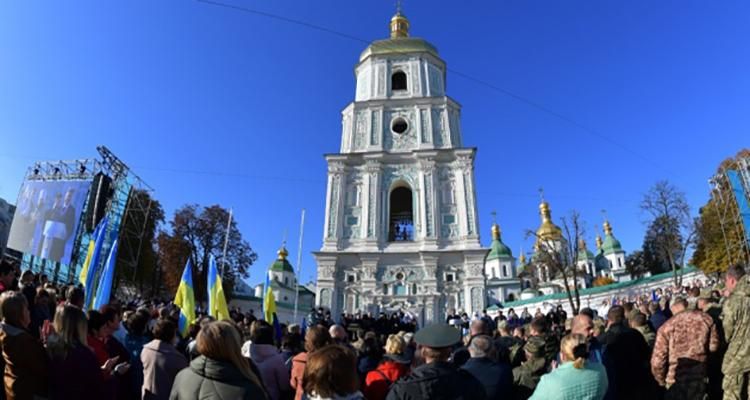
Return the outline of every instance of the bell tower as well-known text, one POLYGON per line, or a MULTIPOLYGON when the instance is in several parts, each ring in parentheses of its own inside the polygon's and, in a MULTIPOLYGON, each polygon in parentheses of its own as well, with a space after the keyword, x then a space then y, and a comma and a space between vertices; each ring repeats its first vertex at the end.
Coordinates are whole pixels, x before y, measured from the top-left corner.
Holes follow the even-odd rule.
POLYGON ((418 315, 420 321, 434 321, 451 308, 469 311, 481 310, 484 305, 483 251, 479 239, 473 170, 476 148, 463 148, 459 104, 446 95, 446 66, 435 47, 423 39, 410 36, 410 21, 399 10, 390 20, 390 38, 373 42, 361 54, 355 68, 356 87, 354 99, 342 112, 341 146, 338 153, 325 155, 328 166, 325 225, 322 249, 315 253, 318 266, 318 304, 335 312, 406 310, 418 315))

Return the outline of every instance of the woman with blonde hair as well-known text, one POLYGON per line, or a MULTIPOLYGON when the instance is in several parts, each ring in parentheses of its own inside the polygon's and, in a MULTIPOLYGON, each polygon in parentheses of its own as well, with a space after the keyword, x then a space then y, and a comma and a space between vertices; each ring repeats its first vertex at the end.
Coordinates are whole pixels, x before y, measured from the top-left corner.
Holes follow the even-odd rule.
POLYGON ((202 327, 196 338, 196 349, 200 355, 191 362, 189 367, 178 373, 175 379, 170 396, 170 400, 192 400, 216 398, 221 399, 267 399, 267 395, 259 378, 251 369, 249 363, 241 354, 241 339, 239 331, 231 323, 224 321, 214 321, 202 327))
POLYGON ((109 379, 111 375, 123 370, 127 369, 127 363, 122 363, 116 366, 117 358, 109 358, 104 364, 100 366, 92 349, 87 346, 87 321, 86 316, 82 310, 75 306, 67 304, 62 304, 57 307, 53 324, 55 333, 47 341, 47 349, 51 357, 50 370, 50 393, 53 399, 113 399, 113 380, 109 379))
POLYGON ((392 334, 387 337, 385 348, 386 353, 382 361, 375 370, 370 371, 366 376, 362 392, 368 400, 380 400, 385 399, 392 384, 402 377, 409 374, 409 369, 410 361, 405 355, 406 343, 401 335, 392 334))
POLYGON ((569 334, 562 339, 560 347, 560 355, 561 363, 556 369, 542 377, 530 400, 600 400, 604 398, 608 387, 607 373, 601 363, 587 361, 589 355, 588 342, 586 336, 579 334, 569 334))

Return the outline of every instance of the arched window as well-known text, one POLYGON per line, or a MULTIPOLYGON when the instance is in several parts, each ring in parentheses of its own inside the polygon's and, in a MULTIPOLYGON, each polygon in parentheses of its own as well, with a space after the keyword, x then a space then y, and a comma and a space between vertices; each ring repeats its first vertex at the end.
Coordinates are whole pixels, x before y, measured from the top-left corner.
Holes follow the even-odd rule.
POLYGON ((390 195, 389 241, 413 241, 413 204, 412 191, 407 187, 402 186, 393 189, 390 195))
POLYGON ((397 71, 392 74, 391 81, 391 87, 392 91, 401 91, 407 89, 407 78, 406 74, 402 71, 397 71))

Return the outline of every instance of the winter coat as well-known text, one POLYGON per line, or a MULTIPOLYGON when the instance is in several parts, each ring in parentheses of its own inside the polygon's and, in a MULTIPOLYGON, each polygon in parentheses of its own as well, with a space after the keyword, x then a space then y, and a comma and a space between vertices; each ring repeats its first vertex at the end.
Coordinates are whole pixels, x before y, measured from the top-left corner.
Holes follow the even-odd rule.
POLYGON ((106 400, 114 398, 112 388, 113 380, 103 373, 94 353, 90 348, 83 344, 79 343, 69 350, 64 358, 60 357, 53 357, 50 364, 50 400, 106 400))
POLYGON ((386 400, 413 400, 420 399, 443 400, 481 400, 486 398, 482 384, 467 371, 457 369, 451 363, 443 362, 433 362, 415 368, 412 373, 404 377, 394 384, 387 396, 386 400))
POLYGON ((188 361, 172 344, 156 339, 144 345, 140 355, 140 360, 143 366, 143 373, 142 400, 168 400, 176 375, 183 369, 188 367, 188 361))
POLYGON ((656 337, 656 333, 652 330, 650 326, 646 325, 641 326, 632 328, 638 331, 642 335, 649 346, 649 347, 653 348, 655 343, 656 337))
POLYGON ((293 357, 292 362, 292 367, 290 377, 290 385, 295 391, 295 400, 301 400, 304 394, 304 386, 303 382, 304 370, 306 365, 307 357, 307 352, 302 352, 293 357))
POLYGON ((226 399, 239 400, 246 400, 267 399, 264 390, 242 374, 240 370, 230 363, 211 359, 201 355, 193 360, 188 367, 177 374, 171 392, 169 400, 222 400, 226 399))
POLYGON ((364 396, 369 400, 384 400, 393 384, 402 377, 407 375, 409 371, 409 365, 391 360, 385 360, 374 370, 368 372, 365 378, 365 382, 362 389, 364 396))
POLYGON ((260 373, 260 377, 266 389, 271 400, 277 400, 281 398, 283 393, 291 391, 290 380, 290 375, 285 363, 282 355, 276 347, 272 345, 256 344, 251 344, 249 350, 251 359, 256 365, 260 373))
POLYGON ((7 324, 3 322, 0 326, 0 344, 5 365, 4 374, 4 386, 7 400, 19 400, 32 399, 35 395, 46 397, 48 393, 49 373, 49 361, 43 345, 28 332, 20 328, 7 324))
POLYGON ((672 317, 664 324, 658 332, 651 362, 652 373, 660 385, 673 384, 677 381, 703 381, 707 375, 707 364, 710 354, 718 351, 720 342, 717 330, 712 318, 707 314, 701 311, 684 311, 672 317))
POLYGON ((722 372, 726 375, 736 375, 743 374, 750 371, 750 327, 750 283, 747 277, 743 277, 737 284, 731 294, 723 304, 721 316, 724 333, 728 345, 722 365, 722 372))
POLYGON ((603 399, 606 393, 608 385, 607 376, 606 372, 601 364, 597 363, 586 362, 585 366, 580 369, 576 369, 571 362, 566 362, 561 365, 550 373, 543 376, 540 381, 530 400, 599 400, 603 399))
POLYGON ((609 389, 607 395, 607 399, 617 400, 652 399, 657 386, 650 368, 650 357, 651 349, 639 332, 626 326, 622 322, 611 326, 598 339, 602 346, 602 361, 606 369, 609 389))
POLYGON ((513 384, 513 375, 509 364, 495 362, 487 357, 472 357, 460 368, 472 374, 482 385, 485 391, 488 400, 501 399, 505 398, 512 392, 513 384))

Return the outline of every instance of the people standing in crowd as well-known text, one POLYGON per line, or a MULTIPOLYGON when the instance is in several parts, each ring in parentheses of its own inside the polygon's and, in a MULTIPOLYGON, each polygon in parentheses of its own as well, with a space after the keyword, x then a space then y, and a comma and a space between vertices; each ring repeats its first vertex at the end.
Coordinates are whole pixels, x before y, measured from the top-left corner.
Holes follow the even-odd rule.
POLYGON ((545 317, 542 317, 533 319, 530 325, 530 336, 534 336, 543 339, 545 343, 544 348, 544 355, 546 362, 546 366, 549 367, 550 363, 557 358, 559 350, 559 343, 558 338, 551 333, 549 327, 549 323, 545 317))
POLYGON ((412 370, 410 374, 394 383, 387 397, 388 400, 419 399, 447 400, 452 399, 474 399, 479 400, 487 398, 481 385, 470 373, 458 369, 448 361, 451 354, 451 348, 462 340, 460 332, 451 326, 444 324, 435 324, 420 329, 414 336, 414 341, 420 345, 420 354, 424 364, 412 370))
POLYGON ((603 358, 602 353, 602 346, 598 341, 594 334, 594 324, 592 318, 587 314, 581 313, 573 318, 571 325, 571 334, 579 334, 583 336, 587 339, 589 357, 588 361, 601 363, 603 358))
POLYGON ((651 349, 652 347, 653 349, 656 338, 656 334, 651 328, 648 324, 647 316, 637 310, 633 314, 630 320, 631 327, 640 333, 644 338, 644 339, 651 349))
POLYGON ((174 381, 169 400, 230 399, 241 399, 245 400, 268 399, 260 379, 251 369, 250 365, 241 353, 241 340, 239 331, 228 321, 215 321, 207 324, 201 328, 196 340, 196 348, 200 355, 191 362, 189 367, 179 372, 174 381))
POLYGON ((310 353, 304 372, 304 391, 307 399, 314 400, 366 400, 358 389, 359 380, 356 371, 357 360, 354 351, 347 347, 335 344, 323 347, 317 351, 310 353))
POLYGON ((747 399, 750 388, 750 282, 742 265, 732 265, 727 271, 725 277, 725 290, 728 296, 723 305, 721 317, 724 334, 728 345, 723 361, 721 370, 724 375, 723 382, 724 400, 732 400, 747 399))
POLYGON ((481 384, 484 389, 487 399, 501 399, 512 392, 513 384, 513 375, 510 365, 506 362, 499 362, 494 359, 494 345, 492 340, 489 336, 483 335, 473 336, 470 342, 468 348, 471 357, 461 368, 475 377, 481 384))
POLYGON ((658 331, 662 325, 666 322, 668 318, 660 307, 659 303, 651 301, 648 306, 650 314, 649 320, 654 330, 654 331, 658 331))
POLYGON ((378 343, 376 337, 369 337, 365 339, 359 354, 357 365, 357 369, 360 376, 364 379, 369 372, 377 368, 382 358, 383 354, 382 348, 378 343))
POLYGON ((87 333, 88 329, 86 316, 81 309, 75 306, 62 304, 56 310, 54 321, 54 328, 55 334, 48 339, 47 349, 51 357, 50 370, 50 391, 52 399, 71 400, 106 400, 113 399, 113 394, 111 389, 112 375, 119 373, 127 367, 126 363, 117 364, 117 358, 108 359, 103 363, 99 362, 95 354, 87 345, 87 333))
POLYGON ((388 336, 385 347, 385 355, 382 362, 373 370, 367 373, 362 390, 365 397, 369 400, 384 400, 391 386, 400 378, 408 374, 411 360, 405 354, 407 348, 406 343, 402 337, 396 334, 392 334, 388 336))
POLYGON ((524 400, 529 398, 534 391, 542 375, 547 372, 545 354, 545 342, 541 337, 533 336, 528 339, 523 348, 525 359, 520 366, 514 368, 512 372, 515 389, 514 398, 518 400, 524 400))
POLYGON ((624 310, 622 306, 615 305, 610 308, 607 314, 607 329, 598 339, 603 349, 603 363, 607 372, 609 387, 607 395, 607 400, 651 399, 655 397, 656 383, 651 373, 650 366, 650 348, 641 334, 633 329, 628 327, 626 323, 624 310), (634 386, 633 382, 640 383, 634 386))
POLYGON ((585 336, 578 334, 570 334, 562 339, 560 356, 562 363, 550 373, 542 377, 530 400, 600 400, 604 398, 608 385, 607 375, 602 364, 587 361, 588 357, 588 341, 585 336))
POLYGON ((260 377, 268 393, 270 400, 277 400, 282 399, 287 392, 291 392, 290 379, 290 373, 286 366, 282 355, 274 344, 274 328, 267 321, 257 320, 252 324, 250 334, 251 342, 249 349, 249 353, 244 356, 251 359, 257 367, 260 373, 260 377))
POLYGON ((305 336, 305 352, 301 352, 292 359, 292 368, 290 378, 290 385, 295 391, 295 400, 301 400, 304 394, 304 372, 308 356, 312 353, 332 343, 332 340, 327 329, 321 326, 312 326, 307 332, 305 336))
POLYGON ((4 371, 4 389, 7 400, 19 400, 32 399, 36 397, 46 397, 48 392, 49 374, 49 359, 41 342, 27 331, 31 321, 27 300, 25 296, 19 292, 7 291, 0 295, 0 309, 3 319, 0 325, 0 347, 5 366, 4 371))
POLYGON ((154 339, 142 347, 140 358, 143 368, 143 384, 141 390, 142 400, 169 400, 171 389, 176 376, 181 370, 188 367, 188 362, 184 355, 177 351, 174 345, 177 341, 176 326, 171 320, 163 319, 156 322, 153 332, 154 339))
POLYGON ((10 290, 14 290, 14 284, 16 276, 16 269, 14 265, 8 260, 3 259, 0 263, 0 293, 10 290))
POLYGON ((672 302, 671 310, 673 315, 658 331, 651 361, 651 370, 658 384, 667 388, 665 399, 702 400, 707 391, 706 383, 707 375, 707 365, 710 354, 716 352, 719 348, 719 338, 716 327, 711 317, 699 310, 690 310, 688 302, 684 299, 678 298, 672 302))

